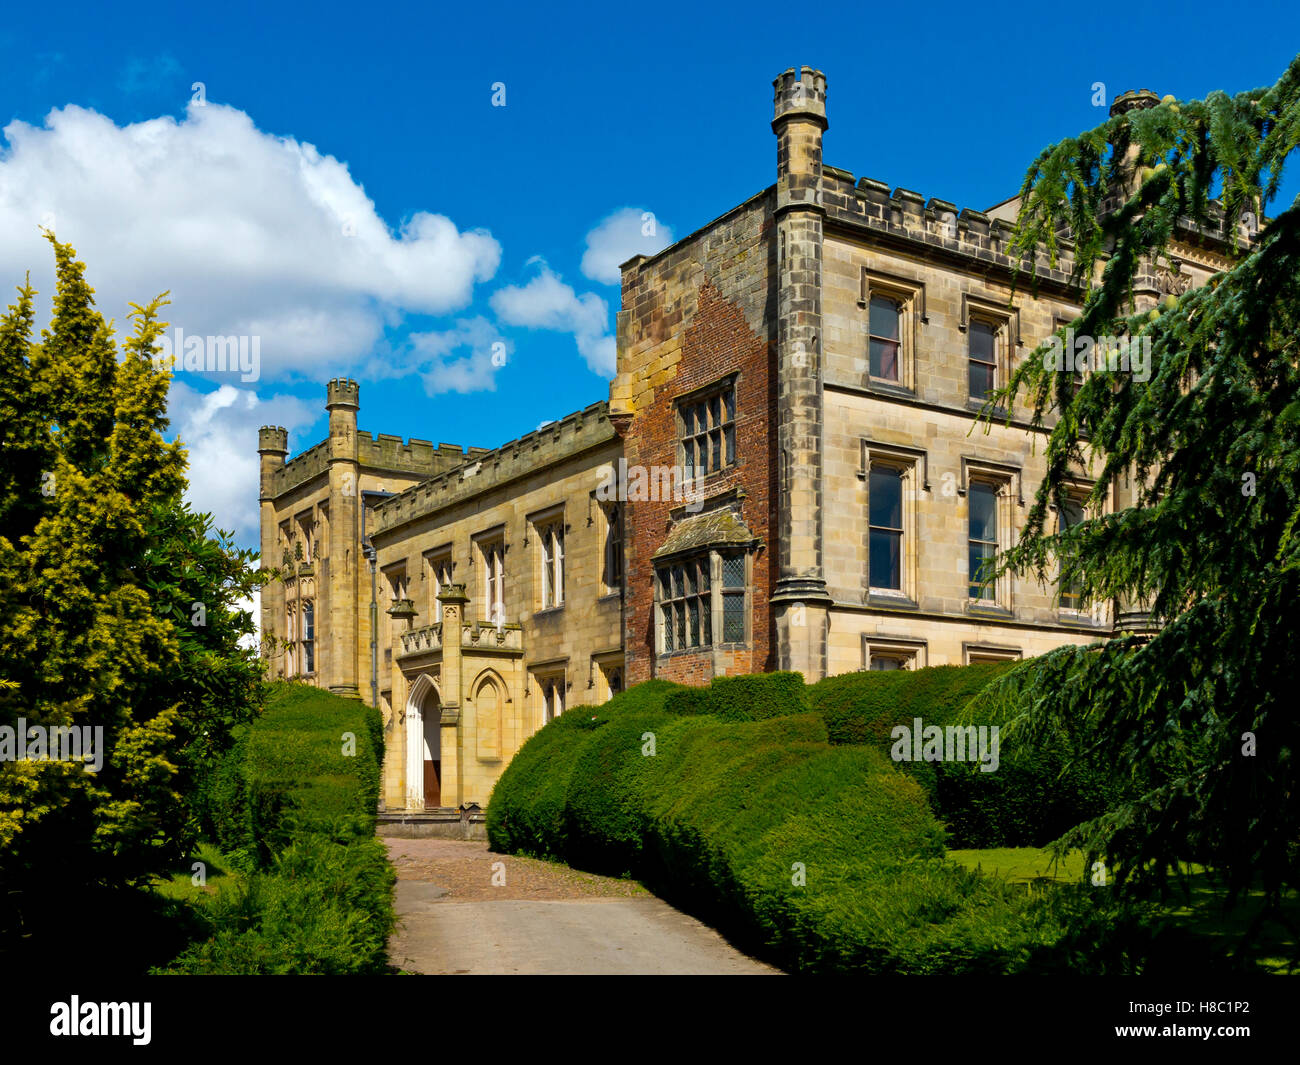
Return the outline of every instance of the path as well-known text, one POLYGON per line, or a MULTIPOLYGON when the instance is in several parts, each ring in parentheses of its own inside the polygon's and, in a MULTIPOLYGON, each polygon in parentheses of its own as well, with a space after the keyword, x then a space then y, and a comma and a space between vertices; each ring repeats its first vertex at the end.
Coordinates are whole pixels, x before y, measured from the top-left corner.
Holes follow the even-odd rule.
POLYGON ((486 843, 455 840, 385 838, 385 843, 398 876, 395 899, 400 923, 390 942, 391 963, 408 972, 443 974, 769 974, 779 971, 740 953, 714 931, 647 892, 635 882, 596 876, 544 861, 490 853, 486 843))

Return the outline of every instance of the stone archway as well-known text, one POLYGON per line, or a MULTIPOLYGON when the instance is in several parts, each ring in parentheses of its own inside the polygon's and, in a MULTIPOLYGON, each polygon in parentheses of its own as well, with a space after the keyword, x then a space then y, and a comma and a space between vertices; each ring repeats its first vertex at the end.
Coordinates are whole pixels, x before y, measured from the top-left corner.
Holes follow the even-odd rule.
POLYGON ((437 688, 427 676, 421 675, 411 687, 406 711, 406 810, 419 811, 442 806, 441 702, 437 688))

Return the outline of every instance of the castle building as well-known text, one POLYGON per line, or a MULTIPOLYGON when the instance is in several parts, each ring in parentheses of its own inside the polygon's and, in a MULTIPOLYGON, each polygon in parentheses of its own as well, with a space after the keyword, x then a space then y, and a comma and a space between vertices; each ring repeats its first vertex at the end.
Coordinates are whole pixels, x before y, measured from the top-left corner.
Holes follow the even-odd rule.
MULTIPOLYGON (((260 431, 262 554, 284 577, 263 591, 262 632, 280 642, 269 668, 379 705, 387 734, 382 802, 389 811, 437 811, 485 803, 502 768, 527 737, 558 714, 653 677, 698 684, 722 675, 790 668, 811 681, 837 673, 1020 658, 1142 626, 1137 604, 1084 604, 1070 588, 1019 578, 980 579, 981 561, 1014 543, 1045 468, 1043 436, 1020 405, 978 424, 977 414, 1021 359, 1079 313, 1067 241, 1056 267, 1041 256, 1012 292, 1015 198, 981 212, 822 164, 827 80, 807 66, 775 79, 776 182, 654 256, 637 256, 623 266, 617 368, 608 399, 491 451, 357 432, 358 385, 341 379, 328 384, 329 438, 288 462, 284 429, 260 431)), ((1148 268, 1134 292, 1143 310, 1229 266, 1229 233, 1184 230, 1173 258, 1148 268)), ((1079 469, 1076 500, 1055 516, 1063 525, 1080 519, 1092 481, 1079 469)), ((1111 112, 1159 102, 1145 90, 1120 96, 1111 112)), ((1121 485, 1103 506, 1125 508, 1133 494, 1121 485)))

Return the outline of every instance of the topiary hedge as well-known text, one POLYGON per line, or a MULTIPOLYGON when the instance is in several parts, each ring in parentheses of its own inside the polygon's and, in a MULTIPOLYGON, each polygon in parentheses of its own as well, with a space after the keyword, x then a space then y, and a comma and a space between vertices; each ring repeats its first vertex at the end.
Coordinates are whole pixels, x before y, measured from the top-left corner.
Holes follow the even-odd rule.
POLYGON ((209 936, 182 953, 165 971, 176 973, 376 973, 386 969, 386 943, 394 922, 392 891, 395 877, 382 844, 374 836, 382 750, 382 721, 377 710, 304 684, 272 684, 264 715, 249 727, 213 774, 204 797, 206 829, 219 847, 249 873, 238 888, 221 892, 205 908, 209 936))
POLYGON ((790 969, 806 971, 932 972, 1015 971, 1061 936, 1059 924, 1022 894, 959 868, 944 857, 943 832, 918 784, 869 746, 831 746, 823 718, 810 713, 770 716, 758 721, 726 721, 712 715, 673 713, 674 689, 661 687, 643 698, 635 688, 590 714, 570 712, 531 737, 507 767, 490 799, 486 821, 493 850, 548 854, 587 868, 631 873, 735 934, 748 945, 790 969))
POLYGON ((669 694, 663 706, 670 712, 676 714, 709 714, 727 721, 755 721, 788 714, 804 712, 808 709, 803 676, 795 671, 715 678, 707 688, 682 688, 669 694))
POLYGON ((896 764, 924 787, 936 812, 946 824, 953 847, 1043 846, 1080 822, 1099 816, 1118 802, 1133 786, 1121 776, 1106 770, 1088 751, 1088 737, 1064 730, 1047 738, 1025 743, 997 712, 971 702, 988 686, 1017 667, 1019 663, 990 663, 967 666, 940 666, 914 671, 862 672, 829 677, 807 688, 809 703, 826 721, 832 744, 867 744, 888 757, 896 742, 893 731, 898 725, 913 729, 916 718, 925 725, 999 726, 998 768, 986 773, 973 761, 901 761, 896 764))

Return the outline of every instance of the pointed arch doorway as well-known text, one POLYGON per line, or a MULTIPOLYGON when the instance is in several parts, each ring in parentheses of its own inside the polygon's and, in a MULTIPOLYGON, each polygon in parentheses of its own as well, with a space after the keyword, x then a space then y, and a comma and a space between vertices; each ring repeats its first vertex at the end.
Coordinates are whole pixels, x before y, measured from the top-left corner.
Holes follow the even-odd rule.
POLYGON ((441 806, 441 706, 437 689, 426 676, 421 676, 412 687, 407 708, 407 810, 435 809, 441 806))

